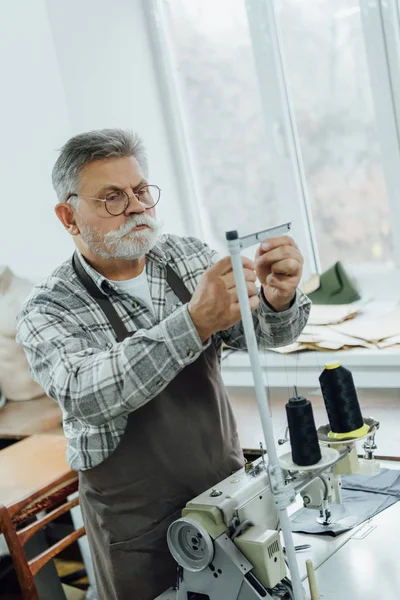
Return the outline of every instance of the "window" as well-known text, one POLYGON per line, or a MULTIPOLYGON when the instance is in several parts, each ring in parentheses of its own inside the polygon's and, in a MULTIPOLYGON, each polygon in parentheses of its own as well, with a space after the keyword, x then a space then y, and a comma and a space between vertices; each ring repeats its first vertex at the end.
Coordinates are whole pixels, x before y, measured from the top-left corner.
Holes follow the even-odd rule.
POLYGON ((294 108, 320 259, 322 267, 327 267, 338 259, 352 262, 373 261, 389 262, 393 259, 391 242, 390 221, 366 55, 358 0, 279 0, 277 7, 288 76, 294 108))
POLYGON ((193 153, 198 183, 200 188, 202 208, 206 214, 213 246, 226 254, 225 231, 238 228, 242 234, 276 225, 277 220, 269 151, 260 101, 245 8, 243 0, 173 0, 164 3, 166 18, 187 119, 187 129, 193 153))
POLYGON ((320 263, 323 270, 336 261, 393 263, 400 260, 400 241, 391 235, 400 214, 397 191, 400 187, 400 139, 397 89, 400 98, 400 31, 387 29, 399 16, 382 0, 158 0, 151 0, 149 14, 154 31, 167 36, 169 44, 159 46, 172 60, 164 68, 164 77, 171 80, 180 107, 174 112, 182 115, 182 132, 186 145, 183 151, 178 139, 176 150, 183 164, 187 148, 191 155, 189 179, 195 180, 196 202, 212 246, 225 252, 224 232, 230 229, 239 229, 240 234, 253 232, 293 218, 297 231, 294 235, 305 255, 305 275, 311 275, 320 263))

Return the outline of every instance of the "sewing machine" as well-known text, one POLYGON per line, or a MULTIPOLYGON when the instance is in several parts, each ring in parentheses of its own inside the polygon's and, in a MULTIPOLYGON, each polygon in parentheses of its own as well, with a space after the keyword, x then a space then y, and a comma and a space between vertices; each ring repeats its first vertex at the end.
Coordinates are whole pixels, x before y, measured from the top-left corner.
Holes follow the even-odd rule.
MULTIPOLYGON (((182 511, 182 517, 170 525, 167 538, 169 548, 177 563, 177 586, 161 595, 155 600, 247 600, 291 598, 291 582, 287 575, 285 551, 281 544, 279 514, 270 485, 267 460, 264 455, 255 461, 246 463, 245 467, 190 501, 182 511)), ((341 475, 355 473, 372 474, 379 471, 379 463, 374 459, 375 435, 379 425, 374 419, 364 419, 369 426, 369 432, 364 438, 364 458, 358 459, 356 443, 362 440, 332 441, 327 435, 328 426, 318 429, 322 457, 321 461, 311 467, 299 467, 293 463, 290 452, 279 457, 280 464, 285 474, 286 484, 293 498, 298 492, 301 496, 304 508, 316 510, 316 517, 323 525, 330 522, 330 503, 341 503, 341 475)))
MULTIPOLYGON (((235 231, 227 232, 226 237, 234 272, 242 319, 264 434, 268 459, 261 452, 261 458, 243 468, 188 503, 182 512, 182 517, 170 525, 167 535, 168 546, 177 563, 177 582, 175 587, 161 595, 156 600, 274 600, 286 598, 304 600, 305 597, 287 508, 295 502, 297 494, 301 494, 304 508, 318 510, 321 525, 330 523, 330 503, 341 503, 341 475, 362 472, 372 474, 380 469, 374 458, 375 436, 379 424, 372 419, 363 419, 368 426, 367 434, 357 439, 334 440, 329 437, 330 425, 318 429, 318 440, 321 447, 321 460, 312 466, 300 467, 293 462, 291 452, 279 456, 275 445, 271 418, 240 254, 242 250, 272 237, 289 233, 291 222, 283 225, 242 237, 235 231), (355 444, 364 438, 365 457, 359 461, 355 444), (281 547, 281 531, 285 547, 281 547)), ((319 599, 312 562, 307 561, 307 572, 312 600, 319 599)))

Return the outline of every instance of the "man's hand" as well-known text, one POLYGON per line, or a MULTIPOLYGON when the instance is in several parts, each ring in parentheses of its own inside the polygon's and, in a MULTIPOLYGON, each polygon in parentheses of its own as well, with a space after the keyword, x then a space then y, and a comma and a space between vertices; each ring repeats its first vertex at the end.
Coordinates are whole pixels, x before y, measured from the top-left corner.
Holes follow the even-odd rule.
MULTIPOLYGON (((241 317, 233 271, 230 257, 226 257, 220 260, 203 274, 189 303, 188 311, 203 343, 213 334, 219 331, 227 329, 239 321, 241 317)), ((242 261, 251 309, 255 310, 259 305, 259 298, 257 294, 255 266, 254 262, 243 256, 242 261)))
POLYGON ((262 243, 256 252, 255 263, 257 276, 263 288, 265 298, 276 311, 280 312, 288 309, 294 297, 301 278, 303 265, 303 258, 301 253, 297 246, 291 237, 287 236, 279 236, 262 243))

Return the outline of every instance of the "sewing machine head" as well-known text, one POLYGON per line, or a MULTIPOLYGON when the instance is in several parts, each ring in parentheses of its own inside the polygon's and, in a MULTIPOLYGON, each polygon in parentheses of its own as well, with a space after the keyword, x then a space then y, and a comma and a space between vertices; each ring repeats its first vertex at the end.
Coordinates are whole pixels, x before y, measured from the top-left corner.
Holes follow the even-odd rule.
MULTIPOLYGON (((279 527, 279 515, 270 486, 268 472, 268 463, 262 456, 189 502, 182 512, 182 517, 170 525, 167 538, 169 548, 178 565, 178 583, 176 588, 161 595, 157 600, 186 600, 190 598, 205 600, 219 600, 224 597, 233 600, 281 599, 290 596, 290 582, 287 578, 285 556, 280 540, 279 527)), ((280 457, 280 463, 285 475, 287 484, 303 497, 303 507, 320 511, 319 520, 326 525, 329 521, 330 513, 329 506, 332 502, 341 503, 341 475, 352 473, 374 473, 379 465, 374 458, 375 434, 380 424, 372 419, 364 419, 369 426, 368 433, 362 438, 355 440, 331 440, 325 427, 318 430, 322 458, 318 464, 303 468, 293 464, 290 453, 280 457), (356 443, 364 440, 365 455, 360 461, 357 456, 356 443)))
POLYGON ((223 598, 240 599, 275 598, 266 591, 279 586, 284 591, 280 582, 286 578, 286 567, 279 534, 279 517, 270 488, 266 462, 262 457, 198 496, 188 503, 182 512, 182 516, 169 527, 167 539, 169 548, 178 564, 179 588, 159 598, 178 600, 184 600, 197 594, 203 599, 215 600, 223 598))

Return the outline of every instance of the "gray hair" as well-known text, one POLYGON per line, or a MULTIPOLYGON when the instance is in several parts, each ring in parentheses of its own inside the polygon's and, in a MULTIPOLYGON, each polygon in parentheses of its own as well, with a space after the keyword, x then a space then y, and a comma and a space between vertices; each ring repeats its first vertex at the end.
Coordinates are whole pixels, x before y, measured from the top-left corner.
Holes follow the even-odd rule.
MULTIPOLYGON (((120 129, 103 129, 85 133, 72 137, 62 148, 52 172, 52 181, 59 201, 64 203, 70 193, 79 194, 80 174, 84 166, 95 161, 110 158, 135 157, 146 176, 148 171, 147 154, 141 138, 137 134, 120 129)), ((71 203, 76 207, 78 203, 78 198, 72 198, 71 203)))

